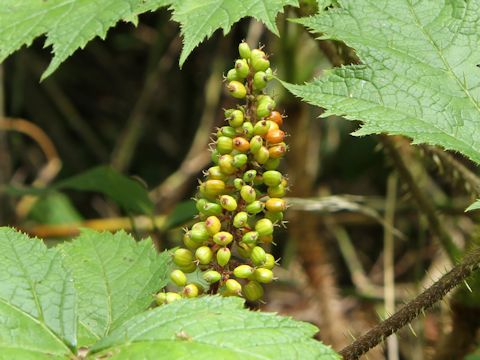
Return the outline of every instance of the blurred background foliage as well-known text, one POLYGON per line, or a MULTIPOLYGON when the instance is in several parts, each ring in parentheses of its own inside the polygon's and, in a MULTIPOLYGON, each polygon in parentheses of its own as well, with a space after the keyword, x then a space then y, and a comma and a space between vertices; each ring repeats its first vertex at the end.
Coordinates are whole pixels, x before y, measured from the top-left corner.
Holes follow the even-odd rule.
MULTIPOLYGON (((244 38, 252 45, 264 44, 279 78, 292 83, 301 83, 321 74, 327 68, 351 62, 355 53, 341 44, 329 41, 315 41, 302 27, 286 20, 312 11, 304 6, 300 10, 289 8, 277 18, 281 37, 276 37, 254 20, 244 19, 226 36, 218 32, 194 51, 181 70, 178 66, 181 43, 178 25, 171 21, 167 10, 141 15, 138 27, 123 23, 110 30, 105 42, 97 38, 71 57, 52 75, 40 83, 39 79, 50 58, 50 48, 44 49, 42 38, 11 56, 4 62, 0 113, 12 120, 0 122, 0 136, 0 180, 4 190, 0 195, 0 224, 14 226, 54 242, 65 240, 76 234, 79 226, 114 231, 125 227, 139 237, 152 236, 160 249, 179 245, 183 227, 195 214, 191 199, 195 195, 198 178, 209 163, 208 145, 211 131, 223 122, 223 109, 236 105, 225 93, 221 78, 237 57, 237 45, 244 38), (112 165, 104 170, 109 173, 75 181, 71 178, 101 165, 112 165), (122 202, 124 195, 148 192, 150 197, 134 196, 122 202)), ((274 254, 281 259, 280 280, 268 289, 266 308, 319 324, 321 340, 338 350, 391 311, 385 307, 385 298, 394 293, 397 305, 413 296, 440 275, 448 265, 448 260, 433 241, 425 216, 417 207, 403 181, 395 172, 381 137, 353 137, 349 135, 358 125, 339 118, 317 119, 322 110, 300 103, 275 82, 271 89, 281 109, 285 111, 290 148, 284 168, 291 181, 291 205, 288 228, 279 232, 274 254), (384 239, 394 238, 390 265, 395 284, 385 284, 384 239), (393 204, 395 220, 388 216, 388 207, 393 204)), ((457 244, 463 244, 467 235, 475 232, 473 215, 465 216, 463 210, 469 203, 470 197, 461 178, 447 167, 436 149, 427 147, 411 148, 403 138, 393 138, 396 147, 400 148, 420 188, 444 214, 443 222, 457 244)), ((432 312, 421 317, 400 333, 399 359, 423 359, 432 354, 451 325, 446 307, 442 304, 432 312)), ((385 348, 381 346, 369 353, 369 359, 385 359, 385 348)), ((462 159, 455 158, 466 167, 472 167, 462 159)))

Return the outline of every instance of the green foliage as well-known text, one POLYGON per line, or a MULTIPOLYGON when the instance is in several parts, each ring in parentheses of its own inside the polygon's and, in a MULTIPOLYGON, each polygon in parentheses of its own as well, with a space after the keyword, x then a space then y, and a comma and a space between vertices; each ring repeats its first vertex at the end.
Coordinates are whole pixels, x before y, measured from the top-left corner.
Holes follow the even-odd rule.
POLYGON ((146 188, 140 182, 123 175, 109 166, 99 166, 72 177, 51 185, 47 188, 19 188, 11 187, 7 188, 7 192, 12 195, 25 195, 29 194, 36 195, 44 195, 53 190, 71 189, 81 191, 88 191, 101 193, 108 197, 119 205, 122 209, 128 213, 140 214, 151 213, 153 210, 153 203, 150 199, 146 188))
POLYGON ((85 341, 80 341, 80 345, 89 345, 91 339, 103 337, 127 319, 145 310, 152 302, 152 294, 167 285, 170 266, 170 257, 165 253, 159 258, 149 238, 138 243, 123 231, 114 234, 106 232, 100 234, 94 231, 85 229, 74 242, 65 244, 62 248, 66 265, 71 269, 79 302, 78 307, 78 314, 79 328, 85 331, 89 335, 85 341))
POLYGON ((278 31, 275 21, 277 14, 283 10, 283 7, 287 5, 298 6, 298 0, 271 0, 267 1, 263 0, 210 0, 206 1, 190 0, 183 1, 172 1, 172 7, 174 10, 173 19, 181 24, 181 30, 184 37, 184 45, 180 59, 180 65, 183 64, 188 56, 197 45, 203 41, 205 37, 210 37, 216 30, 221 28, 226 35, 234 23, 247 16, 252 16, 261 21, 273 32, 278 35, 278 31))
POLYGON ((54 58, 41 78, 45 78, 58 68, 57 67, 77 49, 82 48, 92 39, 97 36, 105 38, 108 29, 116 24, 119 20, 130 21, 136 23, 138 15, 144 12, 155 10, 170 3, 165 0, 111 0, 93 1, 71 0, 24 0, 20 1, 14 0, 4 0, 0 9, 0 62, 23 45, 30 45, 34 39, 44 34, 48 37, 45 46, 53 46, 54 58))
POLYGON ((478 124, 480 120, 480 71, 477 66, 480 58, 480 1, 431 1, 345 0, 339 2, 341 6, 298 21, 316 33, 322 34, 321 38, 340 40, 355 49, 362 63, 326 71, 323 76, 305 85, 284 84, 294 94, 315 105, 325 107, 327 111, 324 116, 334 114, 343 116, 351 120, 362 120, 364 124, 354 135, 363 135, 377 133, 401 134, 412 138, 415 143, 426 143, 439 145, 462 153, 478 163, 480 162, 480 139, 478 135, 478 124))
POLYGON ((153 311, 136 316, 115 331, 109 336, 94 346, 93 351, 107 349, 115 353, 113 359, 133 359, 143 354, 147 357, 153 357, 161 353, 169 359, 179 359, 187 356, 197 359, 256 359, 260 358, 267 359, 339 359, 331 349, 312 339, 317 329, 312 325, 266 313, 246 311, 243 307, 243 300, 236 298, 223 298, 214 296, 180 301, 158 308, 153 311))
POLYGON ((317 330, 314 326, 272 314, 249 311, 243 308, 243 300, 207 296, 192 300, 183 300, 145 312, 149 306, 154 294, 166 284, 170 260, 169 253, 156 254, 150 239, 136 242, 124 232, 114 234, 85 231, 73 242, 49 250, 39 239, 30 239, 22 233, 3 227, 0 232, 0 359, 73 359, 78 346, 91 346, 87 359, 110 357, 117 359, 157 359, 160 353, 164 359, 174 359, 191 354, 200 359, 214 358, 233 359, 275 359, 279 358, 334 359, 340 358, 331 349, 311 338, 317 330))
POLYGON ((468 207, 465 211, 466 212, 475 210, 479 210, 480 208, 480 199, 478 199, 468 207))

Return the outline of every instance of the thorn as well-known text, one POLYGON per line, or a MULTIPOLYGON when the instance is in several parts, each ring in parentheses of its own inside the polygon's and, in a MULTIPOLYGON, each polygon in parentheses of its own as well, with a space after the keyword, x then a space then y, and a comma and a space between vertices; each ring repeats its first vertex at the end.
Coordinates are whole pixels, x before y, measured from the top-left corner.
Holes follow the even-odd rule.
POLYGON ((408 326, 412 333, 415 337, 418 337, 411 324, 410 322, 408 325, 408 326))
POLYGON ((471 288, 468 284, 466 280, 464 280, 464 283, 470 292, 473 293, 472 289, 471 288))

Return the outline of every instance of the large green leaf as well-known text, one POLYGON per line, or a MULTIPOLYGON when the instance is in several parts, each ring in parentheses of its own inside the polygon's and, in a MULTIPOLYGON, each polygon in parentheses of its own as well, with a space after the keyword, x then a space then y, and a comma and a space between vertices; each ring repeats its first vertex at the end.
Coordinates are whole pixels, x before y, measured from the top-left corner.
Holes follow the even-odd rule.
POLYGON ((0 9, 0 62, 4 60, 7 56, 25 44, 30 45, 34 39, 44 34, 48 37, 45 46, 53 45, 54 58, 45 72, 43 78, 49 75, 68 57, 79 48, 83 48, 90 40, 97 36, 105 38, 108 29, 116 24, 120 20, 136 22, 137 15, 167 5, 170 1, 162 0, 104 0, 100 1, 82 0, 3 0, 0 9))
MULTIPOLYGON (((39 239, 30 239, 25 235, 9 228, 0 227, 0 346, 13 347, 12 341, 18 344, 19 348, 25 350, 40 351, 51 348, 53 353, 65 352, 66 345, 59 346, 63 340, 72 347, 76 347, 76 319, 75 315, 76 299, 72 278, 69 271, 64 267, 60 252, 56 249, 48 249, 39 239), (38 334, 38 347, 23 345, 33 341, 38 334), (18 337, 28 333, 30 328, 32 339, 19 339, 18 337)), ((10 359, 21 357, 12 357, 10 359)))
POLYGON ((172 6, 174 11, 173 15, 173 19, 181 23, 181 30, 184 37, 184 45, 180 59, 180 65, 182 65, 192 50, 206 38, 210 37, 214 31, 221 28, 226 35, 234 23, 247 16, 251 16, 261 21, 273 32, 278 35, 278 30, 275 21, 277 14, 283 11, 283 7, 287 5, 298 6, 298 0, 204 0, 200 1, 196 0, 184 0, 180 1, 173 1, 172 6))
POLYGON ((72 271, 75 286, 78 296, 78 307, 80 335, 80 345, 90 344, 95 339, 101 338, 129 318, 145 310, 151 303, 153 299, 152 295, 157 292, 167 284, 170 257, 167 251, 159 255, 154 248, 150 239, 137 242, 130 236, 122 231, 113 234, 108 232, 100 233, 90 230, 83 230, 80 236, 71 243, 62 246, 62 251, 65 257, 65 262, 72 271))
POLYGON ((480 63, 480 0, 338 0, 341 7, 325 11, 316 16, 299 20, 313 32, 322 34, 322 38, 341 40, 356 50, 362 64, 338 68, 328 71, 321 77, 305 85, 285 85, 291 92, 309 102, 327 109, 325 116, 334 114, 363 121, 363 126, 354 134, 361 135, 376 133, 402 134, 412 138, 415 143, 427 143, 439 145, 462 153, 478 163, 480 162, 480 70, 476 65, 480 63))
POLYGON ((340 359, 332 349, 311 338, 317 331, 315 326, 272 314, 249 311, 243 308, 243 300, 237 298, 207 297, 197 299, 183 300, 157 308, 152 311, 139 315, 128 321, 94 346, 92 352, 102 352, 92 356, 111 355, 111 359, 174 359, 311 359, 327 360, 340 359))

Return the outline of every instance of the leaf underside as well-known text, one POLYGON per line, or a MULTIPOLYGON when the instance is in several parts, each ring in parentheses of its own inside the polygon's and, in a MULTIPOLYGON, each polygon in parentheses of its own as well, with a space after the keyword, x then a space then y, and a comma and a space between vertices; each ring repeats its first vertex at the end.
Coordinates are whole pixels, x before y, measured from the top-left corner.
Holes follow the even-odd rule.
POLYGON ((320 38, 340 40, 355 50, 362 64, 347 66, 326 71, 322 77, 304 85, 284 84, 291 92, 312 104, 326 108, 325 116, 333 114, 352 120, 362 120, 363 126, 353 134, 360 135, 383 133, 404 135, 412 138, 414 143, 426 143, 438 145, 459 152, 480 164, 480 70, 477 66, 480 62, 480 0, 344 0, 339 2, 342 7, 324 11, 318 15, 297 20, 315 33, 322 34, 320 38))

